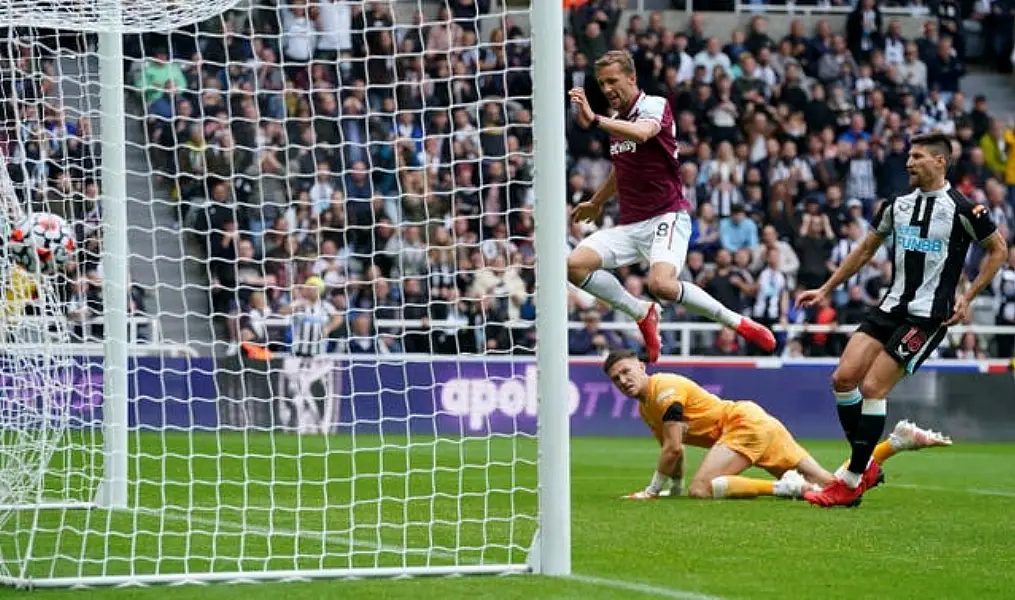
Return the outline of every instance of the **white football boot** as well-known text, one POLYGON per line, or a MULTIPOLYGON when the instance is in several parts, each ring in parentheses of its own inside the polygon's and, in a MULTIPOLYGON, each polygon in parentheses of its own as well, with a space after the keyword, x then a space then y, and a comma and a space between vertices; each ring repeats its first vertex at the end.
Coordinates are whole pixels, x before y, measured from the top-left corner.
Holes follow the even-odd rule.
POLYGON ((774 496, 794 498, 802 498, 805 491, 811 489, 811 485, 797 470, 789 470, 774 484, 773 489, 774 496))
POLYGON ((929 447, 948 446, 952 445, 952 440, 947 436, 935 431, 921 428, 911 421, 903 420, 897 423, 889 436, 889 442, 896 451, 918 450, 929 447))

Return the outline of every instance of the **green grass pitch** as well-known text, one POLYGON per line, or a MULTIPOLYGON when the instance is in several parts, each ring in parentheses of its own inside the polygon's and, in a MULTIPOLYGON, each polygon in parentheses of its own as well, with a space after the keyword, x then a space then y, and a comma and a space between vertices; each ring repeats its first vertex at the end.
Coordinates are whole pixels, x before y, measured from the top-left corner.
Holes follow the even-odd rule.
MULTIPOLYGON (((553 579, 527 575, 158 587, 31 592, 0 589, 0 598, 181 600, 363 598, 616 598, 1004 598, 1015 588, 1015 446, 970 444, 899 455, 886 464, 887 484, 869 493, 860 509, 821 510, 803 503, 774 499, 717 502, 682 499, 641 502, 621 501, 618 496, 646 485, 658 451, 651 437, 639 438, 576 438, 572 440, 573 579, 553 579)), ((140 573, 273 568, 472 564, 522 560, 534 526, 535 442, 530 439, 452 440, 412 439, 412 451, 405 450, 405 438, 356 437, 354 454, 350 437, 145 434, 133 468, 141 505, 152 509, 139 512, 71 511, 61 535, 45 532, 57 523, 54 511, 39 520, 33 573, 140 573), (154 510, 163 505, 206 507, 190 512, 154 510), (100 562, 104 555, 127 557, 133 555, 151 560, 100 562), (208 483, 189 486, 163 484, 190 478, 208 483), (435 552, 400 551, 437 547, 435 552)), ((831 468, 845 457, 843 442, 804 442, 820 462, 831 468)), ((691 449, 689 470, 703 454, 691 449)), ((0 548, 9 557, 10 537, 0 548)))

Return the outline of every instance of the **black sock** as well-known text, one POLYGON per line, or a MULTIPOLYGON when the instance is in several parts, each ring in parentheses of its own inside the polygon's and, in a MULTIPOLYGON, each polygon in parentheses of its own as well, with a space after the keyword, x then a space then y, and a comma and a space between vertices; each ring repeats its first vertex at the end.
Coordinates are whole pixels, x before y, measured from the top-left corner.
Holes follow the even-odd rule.
POLYGON ((862 398, 858 390, 854 389, 848 392, 835 392, 837 412, 840 424, 845 434, 847 441, 852 445, 858 428, 862 411, 862 398))
POLYGON ((862 404, 864 408, 861 415, 851 444, 852 452, 848 470, 856 474, 861 474, 865 471, 870 460, 874 449, 881 437, 886 421, 885 400, 864 400, 862 404))

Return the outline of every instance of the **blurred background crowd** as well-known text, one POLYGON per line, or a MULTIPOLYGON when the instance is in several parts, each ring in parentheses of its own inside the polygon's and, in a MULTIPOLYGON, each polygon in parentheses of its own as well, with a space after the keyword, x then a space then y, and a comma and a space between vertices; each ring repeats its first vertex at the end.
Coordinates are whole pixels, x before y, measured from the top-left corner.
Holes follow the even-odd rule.
MULTIPOLYGON (((532 60, 526 29, 504 14, 492 14, 489 0, 445 0, 431 16, 400 18, 391 1, 253 0, 251 8, 174 33, 128 37, 126 69, 145 128, 154 184, 166 190, 176 209, 176 227, 193 236, 206 267, 210 309, 223 339, 283 347, 292 331, 277 316, 293 311, 293 302, 322 300, 337 317, 330 349, 347 352, 532 352, 534 314, 532 60)), ((935 129, 954 135, 952 181, 970 198, 985 205, 1010 243, 1015 229, 1015 122, 992 113, 989 99, 962 87, 969 68, 1010 70, 1015 2, 941 0, 918 8, 926 17, 922 35, 906 39, 900 19, 881 14, 882 2, 859 0, 842 29, 795 20, 786 36, 772 36, 762 12, 724 38, 708 36, 704 13, 691 13, 681 28, 666 28, 660 12, 625 17, 619 0, 588 0, 570 9, 565 37, 565 87, 584 86, 598 112, 607 112, 591 66, 610 48, 633 54, 640 87, 667 99, 678 124, 684 193, 695 208, 690 252, 682 278, 695 281, 723 303, 768 324, 855 325, 891 283, 891 258, 883 251, 816 311, 798 311, 791 300, 798 289, 820 285, 865 234, 881 200, 909 189, 905 165, 909 138, 935 129), (963 29, 970 20, 981 23, 980 47, 971 48, 963 29)), ((67 286, 80 321, 101 315, 97 151, 90 124, 53 100, 54 61, 37 35, 34 43, 4 47, 3 122, 2 147, 19 190, 34 202, 58 202, 74 219, 83 255, 67 286)), ((572 354, 598 354, 617 344, 641 348, 637 329, 613 329, 627 319, 572 287, 569 300, 572 354)), ((567 189, 560 199, 539 199, 572 207, 590 196, 609 174, 608 139, 569 120, 567 189)), ((1015 253, 973 316, 973 323, 1015 325, 1015 253)), ((1012 339, 966 334, 943 343, 938 355, 961 357, 1012 356, 1012 339)), ((844 344, 845 333, 781 334, 783 355, 835 356, 844 344)), ((747 352, 731 331, 696 333, 691 340, 696 353, 735 355, 747 352)), ((644 295, 645 264, 616 273, 633 294, 644 295)), ((615 201, 599 223, 569 226, 570 244, 616 219, 615 201)), ((696 319, 673 306, 665 308, 664 323, 696 319)), ((663 352, 677 352, 680 333, 666 330, 663 352)), ((974 248, 968 258, 968 275, 974 275, 981 255, 974 248)), ((132 294, 132 307, 143 312, 144 294, 132 294)))

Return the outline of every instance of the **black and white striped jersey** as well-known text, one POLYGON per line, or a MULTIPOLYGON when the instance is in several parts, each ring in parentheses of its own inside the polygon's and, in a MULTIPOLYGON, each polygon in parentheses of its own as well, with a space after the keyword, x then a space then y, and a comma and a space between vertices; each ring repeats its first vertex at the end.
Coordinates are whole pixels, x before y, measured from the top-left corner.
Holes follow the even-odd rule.
POLYGON ((947 183, 943 188, 929 193, 919 190, 884 201, 871 225, 881 238, 891 237, 894 265, 892 282, 879 307, 885 313, 939 320, 947 319, 953 311, 955 294, 969 246, 972 241, 981 242, 994 233, 996 229, 985 206, 974 204, 947 183))
POLYGON ((292 334, 292 353, 297 356, 310 357, 326 353, 328 341, 325 331, 328 324, 337 312, 334 306, 329 302, 318 300, 315 304, 304 306, 293 313, 291 322, 292 334))

